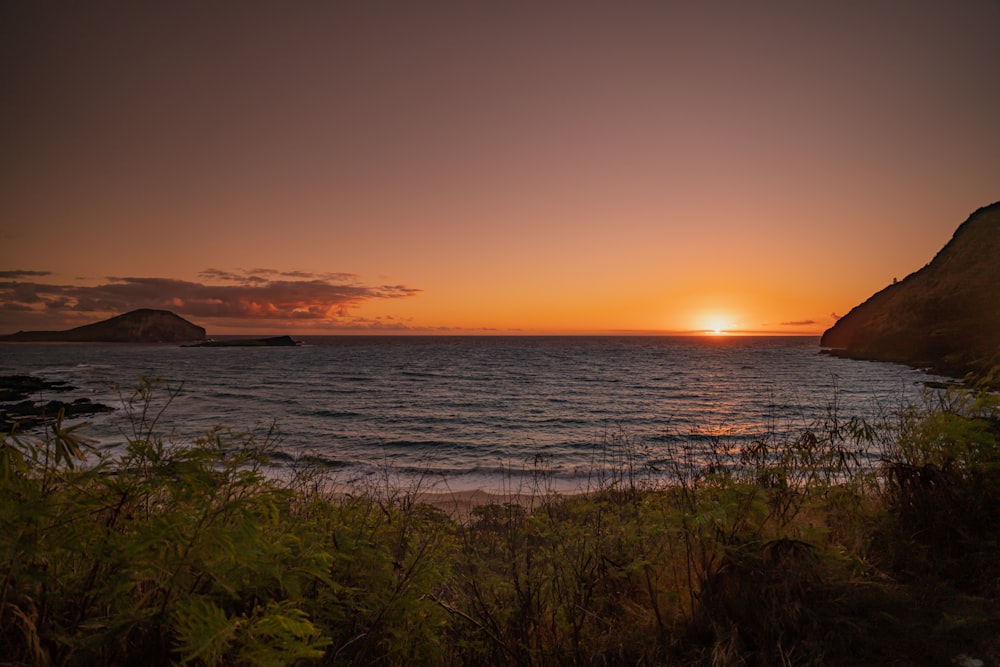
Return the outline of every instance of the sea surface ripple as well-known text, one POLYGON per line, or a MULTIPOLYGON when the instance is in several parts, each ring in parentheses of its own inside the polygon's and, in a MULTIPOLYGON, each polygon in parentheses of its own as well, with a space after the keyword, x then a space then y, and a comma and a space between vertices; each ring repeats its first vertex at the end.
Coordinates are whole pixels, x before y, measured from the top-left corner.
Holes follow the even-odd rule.
POLYGON ((177 441, 189 441, 217 426, 262 435, 275 423, 280 436, 278 466, 306 457, 330 468, 347 484, 386 478, 452 490, 507 488, 512 478, 543 473, 555 489, 584 486, 602 466, 622 464, 608 461, 609 444, 627 444, 636 464, 653 469, 662 465, 682 441, 696 449, 723 438, 738 444, 766 433, 790 432, 816 422, 835 408, 841 416, 887 414, 918 398, 924 381, 940 379, 901 365, 843 360, 820 354, 816 337, 718 337, 340 336, 302 338, 306 344, 292 348, 188 348, 158 345, 24 344, 0 346, 0 374, 27 373, 71 382, 85 396, 121 409, 93 419, 87 433, 108 448, 122 447, 128 428, 123 403, 142 376, 162 379, 180 392, 158 421, 158 432, 177 441))

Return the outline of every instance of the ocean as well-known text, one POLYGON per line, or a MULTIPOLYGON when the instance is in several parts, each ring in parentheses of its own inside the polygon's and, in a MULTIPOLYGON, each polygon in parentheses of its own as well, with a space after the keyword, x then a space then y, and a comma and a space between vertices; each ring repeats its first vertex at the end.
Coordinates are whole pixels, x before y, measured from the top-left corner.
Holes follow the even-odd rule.
POLYGON ((118 408, 112 413, 93 416, 84 433, 112 453, 123 445, 129 426, 125 402, 142 376, 165 381, 154 397, 153 411, 161 410, 171 389, 177 394, 157 421, 157 432, 167 440, 187 443, 218 426, 261 438, 275 425, 278 439, 275 474, 304 459, 322 466, 344 484, 393 483, 440 490, 503 490, 543 474, 550 489, 584 488, 608 467, 622 465, 609 451, 627 449, 630 463, 648 471, 663 470, 680 443, 695 452, 719 441, 737 446, 765 434, 795 433, 835 410, 840 416, 888 414, 919 398, 926 382, 942 379, 899 365, 848 360, 819 354, 818 338, 718 336, 682 337, 613 336, 585 337, 302 336, 303 346, 284 348, 189 348, 166 345, 64 344, 7 344, 0 346, 0 374, 30 374, 69 382, 78 389, 61 400, 83 397, 118 408))

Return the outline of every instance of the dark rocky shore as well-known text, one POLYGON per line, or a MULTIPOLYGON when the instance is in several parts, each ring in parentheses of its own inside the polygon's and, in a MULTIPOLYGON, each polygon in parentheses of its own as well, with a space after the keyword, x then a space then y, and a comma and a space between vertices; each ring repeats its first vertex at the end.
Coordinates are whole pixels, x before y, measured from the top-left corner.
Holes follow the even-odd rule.
POLYGON ((33 376, 21 375, 0 376, 0 432, 10 433, 15 427, 21 431, 38 427, 55 419, 62 410, 65 417, 80 417, 108 412, 112 412, 114 408, 101 404, 92 402, 89 398, 79 397, 69 401, 45 398, 54 394, 69 394, 76 389, 63 381, 51 381, 33 376))

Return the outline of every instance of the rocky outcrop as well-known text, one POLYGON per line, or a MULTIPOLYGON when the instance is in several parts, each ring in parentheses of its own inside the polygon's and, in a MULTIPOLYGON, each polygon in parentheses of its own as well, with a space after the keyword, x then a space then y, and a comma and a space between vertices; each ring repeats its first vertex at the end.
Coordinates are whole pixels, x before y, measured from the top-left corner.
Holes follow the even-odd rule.
POLYGON ((219 340, 210 340, 185 346, 188 347, 286 347, 299 345, 299 343, 287 335, 271 337, 249 339, 243 338, 239 338, 219 340))
POLYGON ((977 210, 959 226, 953 237, 928 265, 877 293, 843 317, 822 336, 821 345, 839 355, 854 358, 899 362, 961 377, 969 373, 983 377, 1000 362, 1000 206, 1000 202, 977 210))
POLYGON ((139 309, 99 322, 63 331, 36 331, 22 332, 0 337, 0 341, 23 342, 116 342, 139 343, 178 343, 204 340, 206 335, 205 329, 190 322, 169 311, 149 309, 139 309))
POLYGON ((33 376, 15 375, 13 376, 0 376, 0 433, 29 430, 50 422, 61 414, 66 418, 73 418, 114 411, 111 407, 92 402, 89 398, 82 397, 67 401, 43 398, 52 394, 71 392, 75 389, 63 381, 52 381, 33 376))

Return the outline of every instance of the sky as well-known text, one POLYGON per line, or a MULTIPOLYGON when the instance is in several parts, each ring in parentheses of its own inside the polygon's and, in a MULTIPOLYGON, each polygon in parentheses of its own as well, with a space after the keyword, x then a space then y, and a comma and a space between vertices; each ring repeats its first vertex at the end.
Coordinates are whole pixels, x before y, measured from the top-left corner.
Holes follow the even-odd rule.
POLYGON ((676 333, 709 331, 817 335, 875 292, 927 264, 971 212, 1000 198, 1000 0, 857 0, 466 2, 34 2, 5 0, 0 8, 0 332, 72 327, 138 308, 167 308, 215 333, 449 333, 676 333))

